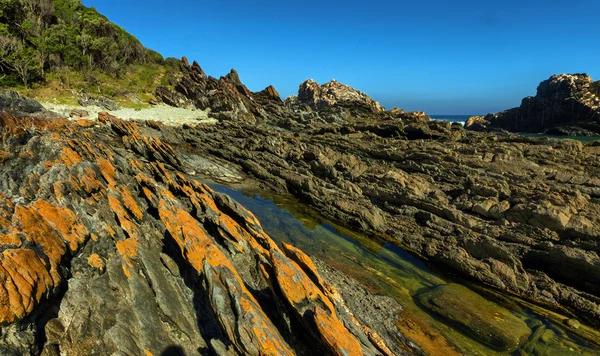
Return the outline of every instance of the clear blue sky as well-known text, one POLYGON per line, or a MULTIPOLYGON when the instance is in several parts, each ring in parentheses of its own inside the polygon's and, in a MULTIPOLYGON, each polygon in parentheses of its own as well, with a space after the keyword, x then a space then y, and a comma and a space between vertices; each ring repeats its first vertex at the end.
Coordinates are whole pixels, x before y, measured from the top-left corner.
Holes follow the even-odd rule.
POLYGON ((83 0, 85 5, 92 6, 140 39, 145 46, 158 51, 166 57, 187 57, 198 61, 208 74, 219 77, 235 67, 248 88, 257 92, 272 83, 283 97, 296 93, 299 84, 308 77, 322 83, 334 78, 367 93, 389 109, 395 106, 410 110, 423 110, 431 114, 483 114, 518 106, 523 96, 534 95, 539 82, 555 73, 587 72, 596 80, 600 80, 600 0, 449 1, 445 0, 381 1, 335 1, 215 0, 205 1, 183 0, 83 0))

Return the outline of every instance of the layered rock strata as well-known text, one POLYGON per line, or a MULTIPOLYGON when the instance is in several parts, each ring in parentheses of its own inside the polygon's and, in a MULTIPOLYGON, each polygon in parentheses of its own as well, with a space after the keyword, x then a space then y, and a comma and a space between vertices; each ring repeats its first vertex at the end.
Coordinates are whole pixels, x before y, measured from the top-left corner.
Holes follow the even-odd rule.
POLYGON ((309 257, 291 245, 278 246, 263 230, 258 220, 247 210, 226 196, 215 192, 188 174, 191 169, 165 139, 155 122, 142 126, 103 114, 98 121, 19 117, 3 112, 0 116, 0 323, 0 353, 4 355, 40 354, 51 355, 129 354, 134 355, 191 354, 306 355, 322 354, 345 355, 380 355, 392 349, 397 353, 416 349, 366 333, 370 328, 352 317, 339 293, 321 277, 309 257))
POLYGON ((538 139, 516 136, 499 136, 468 131, 446 122, 431 122, 404 126, 394 120, 368 121, 338 125, 325 125, 303 130, 273 132, 269 127, 225 122, 215 127, 198 127, 183 131, 160 126, 160 132, 172 142, 184 142, 199 154, 212 155, 227 163, 230 170, 240 171, 260 182, 265 189, 296 196, 338 222, 384 238, 429 260, 489 286, 558 308, 565 308, 595 324, 600 325, 599 257, 600 217, 600 148, 594 144, 585 145, 578 141, 538 139))

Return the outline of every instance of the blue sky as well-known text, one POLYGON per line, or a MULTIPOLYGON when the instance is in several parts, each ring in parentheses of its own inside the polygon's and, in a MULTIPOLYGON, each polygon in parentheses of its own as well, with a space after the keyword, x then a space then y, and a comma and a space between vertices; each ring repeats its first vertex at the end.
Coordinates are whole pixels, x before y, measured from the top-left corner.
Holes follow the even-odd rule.
POLYGON ((484 114, 518 106, 523 96, 534 95, 538 83, 555 73, 586 73, 600 81, 600 0, 447 1, 443 0, 387 1, 337 1, 213 0, 207 1, 165 0, 82 0, 85 5, 92 6, 141 40, 145 46, 158 51, 166 57, 187 57, 198 62, 208 74, 219 78, 234 67, 250 90, 258 91, 272 83, 283 97, 297 93, 298 84, 309 77, 323 84, 333 78, 367 93, 389 109, 395 106, 409 110, 423 110, 430 114, 484 114))

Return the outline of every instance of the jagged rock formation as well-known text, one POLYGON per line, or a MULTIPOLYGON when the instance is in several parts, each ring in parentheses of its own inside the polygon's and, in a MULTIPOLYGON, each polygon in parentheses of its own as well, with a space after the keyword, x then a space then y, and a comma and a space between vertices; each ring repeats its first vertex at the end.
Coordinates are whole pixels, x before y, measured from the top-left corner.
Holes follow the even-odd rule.
POLYGON ((308 111, 318 111, 338 106, 342 108, 359 108, 363 110, 365 115, 373 115, 382 113, 385 111, 380 104, 372 99, 367 95, 347 85, 340 83, 333 79, 329 82, 321 85, 311 79, 309 79, 300 84, 297 96, 291 96, 285 100, 287 106, 295 110, 308 111))
POLYGON ((218 79, 206 75, 197 62, 195 61, 190 65, 187 58, 183 57, 178 70, 170 80, 174 90, 159 85, 155 92, 157 98, 169 105, 178 107, 193 106, 200 109, 210 111, 211 115, 219 119, 225 119, 246 120, 251 122, 264 121, 271 117, 273 121, 289 116, 276 90, 271 85, 263 91, 258 93, 253 93, 241 83, 238 73, 232 69, 230 73, 218 79))
POLYGON ((397 344, 399 339, 383 339, 367 325, 363 325, 349 313, 341 296, 320 274, 308 256, 289 245, 279 246, 264 232, 258 220, 248 211, 227 196, 216 193, 189 174, 191 167, 164 139, 161 124, 150 122, 142 126, 102 114, 98 121, 17 117, 2 111, 0 118, 0 321, 0 353, 4 355, 38 354, 49 355, 129 354, 133 355, 192 354, 216 354, 283 355, 300 354, 369 355, 397 353, 417 349, 397 344))
POLYGON ((171 141, 187 142, 228 162, 237 164, 239 168, 263 184, 266 189, 297 196, 339 222, 385 238, 417 254, 489 286, 549 305, 566 307, 595 325, 600 325, 599 257, 600 213, 599 146, 570 140, 553 141, 515 136, 499 136, 463 130, 461 126, 442 122, 431 122, 404 126, 391 119, 387 121, 360 121, 339 125, 324 125, 309 129, 275 133, 266 127, 239 123, 223 123, 217 127, 204 127, 176 132, 164 126, 160 132, 171 141))
POLYGON ((474 130, 484 130, 490 128, 499 128, 514 132, 543 133, 574 136, 589 136, 600 135, 600 81, 594 82, 590 76, 583 74, 563 75, 555 75, 539 84, 536 96, 524 98, 520 107, 508 110, 495 114, 489 114, 484 117, 473 117, 467 121, 465 127, 474 130))
POLYGON ((209 111, 211 116, 221 120, 247 121, 253 123, 265 123, 285 128, 301 127, 315 123, 345 122, 358 119, 393 118, 406 123, 428 121, 430 117, 420 112, 405 112, 396 108, 387 112, 375 101, 362 92, 334 80, 321 86, 310 79, 300 85, 299 94, 282 101, 278 92, 272 85, 259 92, 251 92, 241 82, 238 74, 234 69, 227 75, 218 79, 206 75, 196 61, 190 64, 184 56, 177 70, 170 79, 173 90, 163 86, 156 87, 155 95, 159 100, 171 106, 182 107, 190 106, 209 111))

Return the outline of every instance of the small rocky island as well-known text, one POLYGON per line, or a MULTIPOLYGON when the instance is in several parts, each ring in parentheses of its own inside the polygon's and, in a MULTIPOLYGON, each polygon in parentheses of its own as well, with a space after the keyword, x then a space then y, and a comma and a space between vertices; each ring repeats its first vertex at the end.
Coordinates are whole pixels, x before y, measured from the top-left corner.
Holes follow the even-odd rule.
POLYGON ((24 9, 19 1, 1 3, 2 83, 14 83, 0 90, 0 355, 385 355, 451 355, 474 354, 527 355, 599 354, 600 342, 600 143, 511 134, 517 132, 578 136, 600 135, 600 83, 583 74, 553 76, 539 85, 537 95, 524 99, 521 107, 469 120, 466 126, 431 120, 425 113, 384 108, 365 93, 334 80, 322 85, 310 79, 300 84, 296 95, 283 99, 272 85, 254 93, 245 86, 236 70, 218 78, 208 75, 195 60, 163 58, 93 10, 76 0, 32 2, 24 9), (41 62, 21 73, 11 69, 21 57, 48 49, 52 55, 34 57, 41 62), (59 23, 90 32, 92 40, 112 46, 83 48, 82 39, 59 23), (45 47, 39 46, 42 28, 58 36, 49 36, 45 47), (28 20, 41 25, 26 29, 13 25, 28 20))

